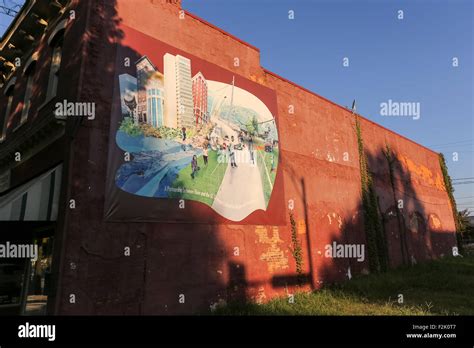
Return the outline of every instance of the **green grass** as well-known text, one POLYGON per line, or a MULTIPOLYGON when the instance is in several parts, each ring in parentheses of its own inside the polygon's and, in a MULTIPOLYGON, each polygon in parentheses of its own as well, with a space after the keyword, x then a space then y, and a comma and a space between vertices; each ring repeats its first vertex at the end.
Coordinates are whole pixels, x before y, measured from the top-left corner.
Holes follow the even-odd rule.
POLYGON ((276 169, 278 165, 279 154, 279 150, 275 147, 273 151, 274 155, 263 150, 257 150, 257 159, 260 170, 261 180, 262 180, 264 196, 266 205, 268 205, 269 200, 271 196, 273 186, 275 181, 276 173, 276 169), (274 162, 275 160, 274 166, 275 170, 271 172, 271 166, 272 156, 274 156, 274 162), (271 185, 268 179, 268 175, 270 177, 271 185), (263 158, 263 163, 261 162, 263 158))
POLYGON ((211 206, 218 191, 227 168, 227 163, 218 163, 217 160, 218 156, 216 151, 208 150, 208 164, 204 166, 204 161, 202 156, 198 156, 198 165, 200 169, 195 175, 193 180, 191 176, 192 169, 190 164, 179 172, 177 179, 173 182, 172 188, 184 188, 198 192, 204 192, 209 193, 212 197, 205 197, 198 194, 186 193, 170 192, 169 196, 173 198, 181 198, 199 201, 211 206))
POLYGON ((299 293, 295 295, 295 303, 289 303, 288 298, 279 298, 262 305, 251 303, 232 303, 216 310, 214 314, 249 315, 463 315, 474 315, 474 254, 463 258, 448 257, 441 260, 388 271, 387 273, 361 276, 344 283, 327 287, 312 293, 299 293), (400 305, 397 301, 399 293, 403 295, 404 303, 400 305))

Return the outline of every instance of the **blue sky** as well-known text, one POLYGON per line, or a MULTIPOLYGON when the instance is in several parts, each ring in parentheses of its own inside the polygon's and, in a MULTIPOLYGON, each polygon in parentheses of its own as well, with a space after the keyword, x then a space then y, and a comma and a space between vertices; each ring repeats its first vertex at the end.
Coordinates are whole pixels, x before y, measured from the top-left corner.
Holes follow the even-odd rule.
MULTIPOLYGON (((182 0, 183 8, 201 17, 260 49, 262 66, 272 71, 344 106, 350 106, 353 99, 357 99, 357 112, 382 125, 435 150, 445 153, 452 179, 474 177, 473 112, 473 1, 466 0, 281 0, 182 0), (420 102, 421 117, 417 120, 407 117, 384 117, 380 115, 380 103, 390 100, 402 102, 420 102), (460 60, 457 69, 452 66, 453 56, 460 60), (456 162, 451 158, 454 151, 458 152, 460 159, 456 162), (349 67, 343 67, 343 57, 349 58, 349 67), (291 9, 296 17, 291 21, 287 15, 291 9), (398 10, 403 10, 404 19, 398 20, 398 10)), ((474 212, 474 185, 455 185, 455 195, 461 208, 470 206, 474 212)), ((6 29, 9 18, 0 14, 0 34, 6 29)))
MULTIPOLYGON (((445 153, 452 178, 474 177, 473 114, 473 6, 470 0, 423 1, 339 0, 225 0, 182 0, 183 8, 199 16, 260 49, 262 66, 343 106, 351 106, 353 98, 357 100, 358 113, 421 144, 445 153), (380 103, 389 101, 420 102, 420 119, 414 120, 409 117, 386 117, 380 115, 380 103), (452 67, 453 57, 457 57, 460 65, 456 68, 452 67), (288 19, 288 10, 293 10, 295 17, 292 21, 288 19), (349 57, 349 67, 343 67, 343 57, 349 57), (459 158, 457 162, 452 160, 454 151, 458 152, 459 158), (398 10, 403 10, 403 20, 398 20, 398 10)), ((472 207, 474 212, 474 184, 455 185, 455 194, 461 207, 472 207)))
MULTIPOLYGON (((22 0, 0 0, 0 6, 4 6, 8 8, 12 8, 14 10, 18 11, 24 3, 26 1, 22 0)), ((0 36, 2 35, 7 28, 12 19, 12 17, 8 16, 0 9, 0 36)))

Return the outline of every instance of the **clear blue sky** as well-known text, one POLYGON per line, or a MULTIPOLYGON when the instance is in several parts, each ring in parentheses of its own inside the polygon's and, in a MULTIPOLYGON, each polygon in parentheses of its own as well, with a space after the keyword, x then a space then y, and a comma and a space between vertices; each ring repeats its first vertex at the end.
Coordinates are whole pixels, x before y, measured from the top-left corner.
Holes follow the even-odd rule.
MULTIPOLYGON (((474 177, 473 112, 473 1, 466 0, 236 0, 182 0, 183 8, 201 17, 260 49, 262 66, 344 106, 350 106, 353 99, 357 99, 357 111, 366 117, 435 150, 445 153, 452 178, 474 177), (421 116, 418 121, 407 117, 380 117, 380 103, 390 100, 404 102, 421 102, 421 116), (452 57, 459 58, 459 67, 452 68, 452 57), (452 151, 460 153, 458 162, 452 161, 452 151), (404 20, 397 19, 397 10, 404 10, 404 20), (349 67, 343 67, 342 60, 345 56, 349 58, 349 67), (288 10, 294 10, 295 20, 288 19, 288 10)), ((474 210, 474 184, 455 185, 459 208, 470 207, 474 210)), ((9 18, 0 14, 0 34, 6 27, 9 18)))
MULTIPOLYGON (((420 1, 368 0, 351 1, 347 0, 220 0, 182 0, 183 8, 199 16, 260 49, 262 66, 272 71, 344 106, 351 106, 353 98, 357 100, 358 113, 421 144, 446 154, 451 178, 474 177, 473 114, 473 0, 420 1), (407 117, 384 117, 380 115, 380 103, 390 100, 421 103, 421 117, 417 121, 407 117), (452 57, 458 57, 460 67, 452 68, 452 57), (460 153, 458 162, 452 161, 452 151, 460 153), (288 20, 288 10, 294 10, 295 20, 288 20), (343 67, 342 61, 344 57, 349 57, 349 67, 343 67), (404 20, 398 20, 398 10, 404 10, 404 20)), ((474 184, 455 185, 455 197, 467 197, 458 200, 459 207, 474 207, 474 184)))

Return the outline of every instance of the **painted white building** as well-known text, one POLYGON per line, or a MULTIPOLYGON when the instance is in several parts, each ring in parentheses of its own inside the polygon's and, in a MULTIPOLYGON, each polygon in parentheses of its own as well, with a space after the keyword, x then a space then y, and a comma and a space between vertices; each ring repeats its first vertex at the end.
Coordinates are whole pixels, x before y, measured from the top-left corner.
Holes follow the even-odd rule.
POLYGON ((144 56, 136 63, 137 69, 138 106, 138 118, 140 122, 151 124, 155 127, 160 127, 165 125, 164 118, 164 76, 156 68, 146 56, 144 56))
POLYGON ((194 106, 192 88, 191 65, 191 60, 177 54, 176 56, 166 53, 164 56, 164 76, 165 98, 165 105, 164 122, 166 126, 174 128, 183 128, 181 127, 192 128, 195 126, 194 113, 194 106))

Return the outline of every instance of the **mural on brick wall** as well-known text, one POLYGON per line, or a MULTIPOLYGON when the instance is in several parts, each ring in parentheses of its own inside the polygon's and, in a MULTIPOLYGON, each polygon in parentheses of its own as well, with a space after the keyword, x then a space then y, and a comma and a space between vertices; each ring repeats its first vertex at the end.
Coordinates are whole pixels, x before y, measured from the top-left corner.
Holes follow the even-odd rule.
MULTIPOLYGON (((124 160, 112 174, 116 188, 135 196, 151 198, 141 204, 154 204, 153 200, 195 201, 204 204, 221 216, 232 221, 241 221, 254 212, 267 210, 275 185, 279 159, 279 141, 273 103, 273 111, 252 91, 247 90, 241 82, 246 80, 229 71, 222 75, 221 69, 208 63, 193 64, 197 61, 187 54, 168 51, 163 47, 160 53, 144 54, 132 60, 126 70, 117 72, 118 92, 116 96, 120 99, 119 115, 114 136, 117 147, 125 154, 124 160)), ((275 100, 274 92, 247 80, 267 96, 267 100, 275 100)))

